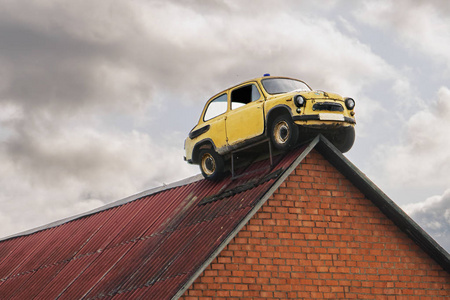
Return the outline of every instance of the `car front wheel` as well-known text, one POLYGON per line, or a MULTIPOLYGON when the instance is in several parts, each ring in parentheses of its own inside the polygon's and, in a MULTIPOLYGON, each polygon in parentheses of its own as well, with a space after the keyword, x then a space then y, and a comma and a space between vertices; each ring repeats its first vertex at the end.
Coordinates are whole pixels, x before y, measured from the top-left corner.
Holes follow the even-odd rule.
POLYGON ((354 127, 346 127, 341 129, 336 132, 330 137, 329 138, 330 142, 339 150, 343 153, 349 151, 352 147, 354 143, 355 139, 355 131, 354 127))
POLYGON ((199 160, 201 172, 204 177, 209 180, 217 180, 221 178, 223 174, 224 170, 224 161, 222 157, 213 149, 205 149, 200 152, 199 160))
POLYGON ((271 126, 270 135, 271 141, 275 147, 280 150, 287 150, 295 146, 298 140, 299 133, 297 125, 294 123, 289 115, 279 115, 274 121, 271 126))

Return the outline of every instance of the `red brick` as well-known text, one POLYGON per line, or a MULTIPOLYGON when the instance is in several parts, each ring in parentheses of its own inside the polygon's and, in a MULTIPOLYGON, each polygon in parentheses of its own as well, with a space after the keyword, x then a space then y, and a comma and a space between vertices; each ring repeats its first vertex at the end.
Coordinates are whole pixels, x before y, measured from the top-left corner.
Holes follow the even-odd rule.
POLYGON ((313 150, 230 243, 197 279, 180 299, 223 299, 232 297, 236 299, 303 298, 392 299, 405 299, 414 295, 426 299, 433 297, 450 297, 450 275, 429 257, 355 187, 326 160, 317 152, 313 150))

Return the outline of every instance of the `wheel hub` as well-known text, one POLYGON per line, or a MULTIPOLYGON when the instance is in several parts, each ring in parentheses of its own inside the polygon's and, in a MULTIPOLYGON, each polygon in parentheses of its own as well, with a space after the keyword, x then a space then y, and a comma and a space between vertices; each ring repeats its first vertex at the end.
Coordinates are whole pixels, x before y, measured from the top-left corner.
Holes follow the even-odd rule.
POLYGON ((209 154, 205 154, 202 159, 202 168, 206 174, 210 175, 214 173, 216 167, 214 158, 209 154))
POLYGON ((282 144, 286 143, 289 137, 289 128, 288 124, 284 121, 279 123, 278 123, 275 128, 275 137, 276 141, 280 144, 282 144))

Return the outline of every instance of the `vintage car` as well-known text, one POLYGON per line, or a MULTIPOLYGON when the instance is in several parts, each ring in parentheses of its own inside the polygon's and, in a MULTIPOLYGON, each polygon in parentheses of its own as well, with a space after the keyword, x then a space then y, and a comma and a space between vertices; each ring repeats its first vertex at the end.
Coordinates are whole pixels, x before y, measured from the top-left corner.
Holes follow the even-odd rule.
POLYGON ((351 98, 345 98, 336 94, 312 89, 304 81, 286 77, 277 77, 266 74, 262 77, 247 81, 218 93, 207 101, 198 123, 190 132, 185 142, 186 161, 192 164, 199 164, 202 173, 205 178, 213 180, 220 178, 231 152, 248 146, 261 140, 268 139, 276 149, 287 150, 297 145, 299 141, 304 141, 320 133, 327 137, 340 151, 345 152, 351 148, 355 139, 355 122, 354 113, 355 101, 351 98))

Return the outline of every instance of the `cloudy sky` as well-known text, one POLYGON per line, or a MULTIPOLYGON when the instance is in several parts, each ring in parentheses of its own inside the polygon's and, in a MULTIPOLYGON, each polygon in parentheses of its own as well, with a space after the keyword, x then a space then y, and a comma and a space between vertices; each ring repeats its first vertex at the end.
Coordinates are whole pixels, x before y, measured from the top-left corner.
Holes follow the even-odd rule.
POLYGON ((353 149, 345 155, 443 246, 450 251, 450 6, 447 1, 418 0, 370 1, 333 0, 327 1, 194 1, 139 0, 117 1, 0 0, 0 238, 89 210, 147 189, 176 181, 199 173, 198 166, 188 166, 183 160, 184 138, 197 121, 205 101, 215 93, 239 82, 269 73, 304 79, 314 88, 356 98, 357 138, 353 149))

